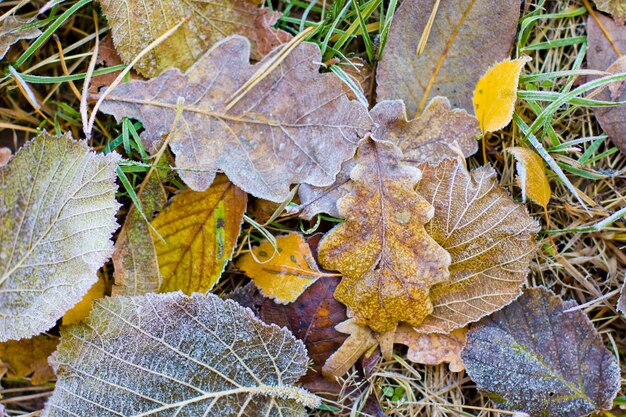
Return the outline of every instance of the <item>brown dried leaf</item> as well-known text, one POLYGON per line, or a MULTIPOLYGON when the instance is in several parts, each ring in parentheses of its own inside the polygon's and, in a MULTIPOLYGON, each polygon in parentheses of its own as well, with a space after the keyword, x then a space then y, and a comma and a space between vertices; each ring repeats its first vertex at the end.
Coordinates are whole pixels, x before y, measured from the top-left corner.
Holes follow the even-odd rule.
POLYGON ((394 337, 394 343, 403 344, 408 346, 407 359, 416 363, 430 365, 437 365, 445 362, 449 363, 449 370, 452 372, 462 372, 465 368, 460 357, 460 353, 465 343, 467 328, 457 329, 446 335, 434 333, 426 334, 416 332, 411 326, 401 325, 396 331, 394 337))
POLYGON ((48 358, 56 349, 60 338, 46 335, 37 335, 32 338, 0 343, 0 361, 7 370, 7 376, 11 378, 24 378, 31 375, 31 384, 38 385, 54 380, 55 378, 54 372, 48 363, 48 358))
POLYGON ((199 191, 207 189, 213 181, 217 170, 221 170, 240 188, 258 197, 280 203, 289 197, 289 184, 304 183, 319 186, 331 185, 342 163, 352 157, 360 137, 372 126, 366 107, 355 101, 349 101, 341 89, 339 79, 333 74, 320 74, 318 70, 321 57, 319 47, 310 43, 301 43, 275 68, 229 109, 227 105, 242 86, 252 78, 259 79, 254 74, 276 57, 274 52, 256 65, 249 65, 249 41, 239 36, 233 36, 218 43, 184 74, 174 69, 165 72, 155 79, 145 82, 134 81, 117 87, 103 103, 102 110, 115 115, 118 120, 125 116, 141 119, 146 130, 141 134, 149 149, 170 131, 175 120, 177 107, 182 106, 181 119, 170 133, 170 142, 181 178, 193 189, 199 191))
POLYGON ((508 57, 516 32, 520 8, 520 0, 453 0, 440 3, 423 53, 418 55, 417 48, 436 0, 405 0, 397 11, 390 29, 384 53, 377 72, 377 100, 403 99, 410 116, 419 114, 433 96, 445 96, 449 98, 453 106, 471 111, 473 91, 478 79, 494 63, 508 57))
POLYGON ((470 376, 496 403, 499 408, 524 412, 533 416, 574 417, 586 415, 594 411, 609 410, 620 385, 620 372, 615 358, 603 344, 601 337, 585 314, 580 310, 568 311, 576 302, 565 302, 545 288, 528 289, 517 301, 483 320, 469 330, 465 347, 462 352, 462 359, 470 376))
POLYGON ((598 9, 607 13, 611 14, 615 22, 620 25, 624 25, 624 23, 626 16, 626 1, 622 0, 594 0, 595 4, 598 9))
POLYGON ((423 322, 415 325, 418 331, 426 333, 446 333, 475 321, 503 307, 519 296, 521 286, 529 270, 529 264, 536 251, 535 233, 539 231, 539 224, 529 216, 524 206, 512 200, 509 196, 497 183, 495 171, 487 165, 470 173, 460 161, 447 160, 435 167, 422 165, 423 176, 416 191, 434 206, 434 217, 425 227, 426 232, 451 255, 452 261, 449 267, 450 280, 432 287, 430 293, 433 311, 423 322))
POLYGON ((23 27, 31 21, 15 16, 8 16, 0 22, 0 61, 4 58, 10 47, 12 45, 22 39, 31 39, 36 38, 42 33, 38 28, 33 28, 22 30, 23 27))
POLYGON ((2 147, 1 149, 0 147, 0 167, 6 164, 11 157, 12 155, 11 149, 6 147, 2 147))
POLYGON ((346 373, 359 358, 365 353, 377 346, 378 342, 369 328, 365 326, 358 325, 354 319, 349 319, 335 326, 336 331, 350 335, 344 342, 339 349, 328 358, 322 369, 322 374, 330 378, 341 376, 346 373))
POLYGON ((624 315, 626 315, 626 277, 625 277, 620 290, 620 295, 617 303, 617 307, 618 311, 622 313, 624 315))
POLYGON ((190 67, 199 57, 217 42, 233 34, 245 35, 253 44, 253 58, 258 60, 276 46, 288 41, 292 36, 283 31, 270 28, 281 15, 266 8, 259 8, 249 1, 237 0, 202 2, 188 2, 184 0, 168 0, 150 1, 130 0, 122 2, 115 0, 101 0, 100 5, 109 22, 116 47, 125 63, 130 63, 141 51, 166 32, 184 19, 188 19, 177 31, 150 52, 135 65, 135 69, 147 78, 151 78, 170 68, 177 68, 183 71, 190 67))
POLYGON ((335 181, 332 185, 324 187, 319 187, 303 184, 299 188, 299 197, 302 204, 298 207, 301 211, 299 215, 302 219, 310 220, 320 213, 325 213, 333 217, 342 218, 337 207, 337 201, 351 192, 352 188, 352 182, 350 178, 350 173, 356 164, 353 158, 342 164, 340 172, 338 173, 335 181))
POLYGON ((392 331, 401 320, 417 326, 433 309, 428 297, 432 285, 449 280, 448 267, 451 257, 425 232, 424 225, 433 217, 433 207, 413 190, 422 173, 417 168, 400 165, 402 153, 394 144, 369 139, 360 147, 356 167, 350 172, 354 187, 351 194, 344 197, 338 202, 339 211, 347 220, 329 232, 320 243, 319 252, 320 265, 325 268, 340 271, 344 276, 335 293, 335 297, 354 311, 356 324, 367 325, 377 332, 392 331))

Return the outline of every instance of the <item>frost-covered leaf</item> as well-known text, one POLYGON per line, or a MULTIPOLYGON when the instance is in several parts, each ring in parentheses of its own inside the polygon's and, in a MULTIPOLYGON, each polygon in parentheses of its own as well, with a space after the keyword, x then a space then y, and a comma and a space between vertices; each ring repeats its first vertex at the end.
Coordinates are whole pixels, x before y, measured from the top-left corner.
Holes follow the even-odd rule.
POLYGON ((76 142, 68 135, 57 137, 44 133, 22 147, 0 171, 0 341, 29 337, 52 328, 58 319, 81 299, 97 280, 96 272, 112 254, 113 246, 110 237, 117 228, 115 217, 118 205, 115 199, 115 171, 120 157, 116 154, 103 155, 92 152, 84 142, 76 142))
POLYGON ((352 181, 350 178, 350 173, 355 165, 354 159, 350 159, 342 164, 340 172, 338 173, 334 183, 329 186, 313 186, 306 184, 302 184, 298 190, 301 203, 300 207, 300 217, 307 220, 311 220, 315 216, 320 213, 325 213, 333 217, 341 217, 337 207, 337 201, 351 192, 352 188, 352 181))
POLYGON ((449 334, 441 334, 435 333, 425 334, 417 332, 410 326, 400 325, 394 335, 394 343, 407 345, 408 349, 406 356, 408 360, 416 363, 430 365, 437 365, 445 362, 449 363, 449 370, 452 372, 460 372, 465 369, 460 356, 460 353, 465 343, 467 328, 456 329, 449 334))
POLYGON ((433 218, 425 227, 426 232, 451 255, 452 261, 449 267, 450 280, 432 287, 429 294, 434 310, 423 322, 413 326, 422 332, 448 333, 495 311, 514 300, 520 293, 520 287, 528 274, 530 262, 536 251, 535 233, 540 229, 538 223, 529 216, 524 206, 512 200, 507 193, 498 185, 495 171, 489 166, 479 168, 470 173, 460 161, 447 160, 435 167, 422 165, 423 176, 416 190, 435 208, 433 218))
POLYGON ((470 329, 462 357, 468 373, 481 389, 495 401, 498 407, 527 413, 532 416, 573 417, 586 415, 594 411, 611 408, 613 399, 619 390, 620 374, 615 358, 603 344, 602 339, 591 322, 581 310, 568 311, 576 302, 564 302, 545 288, 529 289, 517 300, 500 311, 482 320, 470 329))
POLYGON ((223 171, 234 184, 252 195, 279 203, 288 198, 290 183, 305 183, 320 186, 331 185, 343 162, 352 157, 360 137, 372 126, 366 107, 358 102, 348 100, 340 85, 341 81, 333 74, 321 74, 318 69, 322 60, 318 46, 311 43, 301 43, 278 65, 261 79, 255 73, 276 59, 277 49, 256 65, 249 64, 250 43, 243 37, 234 36, 220 42, 204 55, 184 74, 175 69, 164 72, 157 78, 146 82, 133 81, 117 87, 103 102, 102 110, 120 119, 124 116, 141 119, 146 130, 141 134, 150 150, 155 151, 154 144, 172 129, 178 107, 182 106, 181 118, 170 134, 170 147, 176 155, 176 164, 183 181, 196 191, 206 190, 214 180, 217 170, 223 171), (242 96, 237 92, 252 78, 259 82, 242 96))
POLYGON ((291 36, 287 33, 271 27, 281 15, 266 8, 259 8, 250 1, 242 0, 194 1, 176 0, 165 0, 151 1, 129 0, 121 2, 116 0, 101 0, 100 4, 111 28, 115 44, 124 62, 129 63, 143 50, 155 40, 184 19, 189 18, 180 28, 138 62, 135 68, 143 75, 149 78, 157 76, 163 71, 170 68, 178 68, 184 71, 215 43, 232 34, 245 35, 254 45, 253 58, 259 59, 277 45, 289 40, 291 36))
POLYGON ((427 233, 423 226, 433 217, 433 207, 422 197, 413 190, 422 175, 419 169, 399 164, 403 153, 394 144, 369 139, 359 149, 356 166, 351 173, 353 188, 352 193, 342 198, 338 203, 339 211, 347 220, 333 229, 320 241, 319 252, 320 265, 326 269, 340 271, 344 277, 335 292, 335 297, 354 311, 356 324, 367 325, 377 332, 392 331, 401 320, 417 326, 432 312, 429 292, 433 285, 447 281, 449 277, 448 268, 450 257, 427 233))
POLYGON ((626 315, 626 277, 625 277, 621 287, 620 290, 620 295, 618 299, 617 306, 618 311, 622 313, 624 315, 626 315))
POLYGON ((616 23, 620 25, 623 25, 626 18, 626 0, 594 0, 596 7, 600 10, 611 14, 616 23))
POLYGON ((528 148, 518 147, 506 148, 506 151, 512 154, 517 161, 516 168, 518 175, 517 180, 519 185, 522 190, 522 197, 524 201, 528 198, 545 208, 547 207, 551 196, 551 190, 548 178, 545 173, 545 167, 543 159, 536 153, 528 148))
POLYGON ((38 28, 21 29, 30 21, 14 16, 7 16, 0 24, 0 60, 2 60, 8 51, 11 45, 22 39, 32 39, 37 37, 42 33, 38 28))
POLYGON ((493 63, 508 57, 516 32, 520 9, 520 0, 453 0, 438 2, 434 0, 405 0, 396 12, 388 35, 385 49, 377 73, 377 100, 403 99, 410 117, 420 113, 433 96, 444 96, 449 98, 453 107, 472 110, 472 93, 479 78, 493 63), (418 54, 417 49, 436 2, 439 4, 423 53, 418 54))
POLYGON ((70 325, 78 323, 85 319, 90 313, 95 300, 103 298, 105 296, 106 286, 103 276, 99 275, 98 280, 89 290, 81 300, 68 311, 64 315, 62 319, 62 325, 70 325))
POLYGON ((239 416, 306 417, 305 406, 314 407, 320 403, 316 396, 292 385, 306 372, 308 358, 304 345, 286 330, 274 325, 266 325, 255 317, 251 311, 229 300, 224 301, 215 295, 197 293, 190 297, 179 292, 131 297, 113 297, 97 303, 86 323, 62 329, 61 343, 50 361, 59 377, 54 392, 47 404, 44 416, 121 416, 234 417, 239 416))
POLYGON ((46 335, 38 335, 29 339, 13 340, 6 342, 0 343, 0 368, 5 368, 9 378, 24 378, 30 376, 30 382, 34 385, 44 384, 55 379, 54 373, 48 362, 48 358, 56 349, 60 338, 46 335))
POLYGON ((363 354, 376 347, 378 343, 373 333, 368 327, 359 325, 353 319, 349 319, 335 326, 336 330, 342 333, 349 334, 349 336, 337 351, 330 356, 324 365, 322 371, 325 376, 330 377, 339 377, 346 373, 352 366, 363 354))

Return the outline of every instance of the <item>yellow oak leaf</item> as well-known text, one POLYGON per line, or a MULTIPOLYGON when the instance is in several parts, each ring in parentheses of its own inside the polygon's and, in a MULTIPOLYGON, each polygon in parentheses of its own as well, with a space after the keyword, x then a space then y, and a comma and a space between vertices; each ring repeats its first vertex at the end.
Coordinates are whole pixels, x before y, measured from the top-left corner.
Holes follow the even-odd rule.
POLYGON ((98 274, 98 280, 83 297, 81 301, 78 303, 63 316, 62 323, 64 325, 69 325, 78 323, 84 320, 90 313, 92 309, 94 301, 105 296, 106 288, 106 284, 101 274, 98 274))
POLYGON ((166 292, 181 290, 187 294, 195 292, 205 292, 211 289, 219 278, 226 264, 231 258, 240 229, 247 202, 247 195, 233 184, 223 175, 218 175, 210 188, 202 192, 196 192, 186 188, 173 198, 170 205, 151 222, 153 226, 160 236, 153 236, 160 270, 163 280, 160 292, 166 292))
POLYGON ((296 232, 276 238, 276 250, 268 240, 253 248, 252 253, 243 254, 237 261, 236 266, 248 275, 265 296, 274 299, 277 303, 286 304, 294 301, 311 285, 320 277, 324 275, 318 268, 314 258, 308 245, 301 235, 296 232))
POLYGON ((548 178, 545 173, 545 168, 543 159, 537 154, 531 150, 520 147, 513 147, 505 150, 514 156, 517 162, 516 167, 518 174, 518 181, 519 185, 522 190, 522 196, 525 202, 526 196, 546 209, 551 196, 551 190, 548 178))
POLYGON ((13 340, 8 342, 0 343, 0 362, 5 369, 9 378, 24 378, 31 375, 31 384, 36 385, 43 384, 55 379, 53 370, 48 363, 48 358, 56 349, 60 338, 41 334, 28 339, 13 340))
POLYGON ((479 122, 480 128, 483 133, 497 131, 507 126, 511 121, 517 96, 517 91, 520 73, 524 65, 532 59, 529 57, 525 56, 514 60, 508 59, 495 64, 481 77, 476 85, 473 100, 475 113, 479 122))
POLYGON ((323 375, 327 377, 339 377, 346 373, 359 358, 365 353, 378 346, 378 342, 372 332, 368 327, 357 324, 354 319, 350 318, 334 327, 337 331, 350 335, 336 352, 328 358, 322 369, 323 375))
POLYGON ((413 325, 419 325, 431 312, 433 307, 430 301, 430 287, 449 280, 450 255, 429 236, 423 227, 434 215, 433 206, 413 190, 422 175, 418 168, 401 165, 402 151, 390 142, 370 140, 360 147, 355 167, 349 174, 354 183, 352 191, 338 202, 339 213, 347 220, 333 229, 320 241, 319 254, 320 265, 326 269, 341 271, 343 278, 335 292, 335 298, 354 311, 356 324, 368 326, 378 333, 394 330, 399 322, 405 321, 413 325))

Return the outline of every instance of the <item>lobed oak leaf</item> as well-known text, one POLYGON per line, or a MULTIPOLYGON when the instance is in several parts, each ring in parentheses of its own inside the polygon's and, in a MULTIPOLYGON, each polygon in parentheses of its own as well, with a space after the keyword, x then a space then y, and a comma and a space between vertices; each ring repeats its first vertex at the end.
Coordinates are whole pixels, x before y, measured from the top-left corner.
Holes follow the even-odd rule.
POLYGON ((546 209, 551 196, 551 190, 548 178, 545 173, 545 167, 543 159, 536 153, 526 148, 520 147, 512 147, 505 150, 514 156, 517 161, 516 167, 518 174, 517 180, 519 185, 522 189, 522 197, 524 201, 529 198, 546 209))
POLYGON ((592 412, 611 408, 613 399, 619 390, 620 376, 618 365, 613 355, 603 344, 601 337, 585 314, 581 310, 567 311, 576 303, 563 301, 547 289, 541 287, 527 290, 520 298, 503 309, 484 319, 470 329, 461 357, 469 375, 477 384, 479 389, 486 392, 496 403, 498 407, 527 413, 533 416, 569 417, 586 415, 592 412))
POLYGON ((429 292, 433 285, 447 281, 450 255, 433 240, 423 227, 433 216, 433 207, 413 189, 421 176, 420 169, 401 165, 402 152, 392 143, 369 139, 359 149, 356 166, 351 173, 353 191, 338 202, 339 211, 347 220, 333 229, 321 241, 319 249, 320 265, 326 269, 340 271, 344 276, 335 293, 335 297, 355 312, 355 323, 368 326, 377 332, 386 332, 394 329, 399 322, 405 321, 413 325, 419 325, 432 311, 429 292))
POLYGON ((489 165, 469 172, 461 161, 447 160, 436 166, 421 165, 423 176, 416 190, 434 207, 434 216, 425 227, 426 233, 448 252, 452 260, 449 266, 450 280, 434 285, 430 290, 430 300, 433 306, 432 313, 421 322, 413 325, 420 333, 446 333, 478 320, 512 302, 520 293, 520 287, 528 274, 530 263, 537 249, 535 235, 539 230, 539 225, 527 212, 524 206, 512 200, 509 196, 497 183, 495 171, 489 165))
POLYGON ((190 297, 179 292, 129 297, 114 297, 98 302, 85 323, 62 329, 60 347, 50 360, 59 378, 53 393, 46 406, 43 416, 135 416, 164 415, 217 417, 260 416, 307 417, 305 407, 318 407, 320 400, 305 390, 292 385, 306 372, 308 358, 303 343, 297 340, 285 329, 265 324, 256 318, 251 311, 229 300, 224 301, 214 294, 195 294, 190 297))
POLYGON ((0 25, 0 61, 4 58, 9 49, 12 45, 20 40, 37 38, 41 33, 40 29, 34 28, 24 29, 24 26, 30 23, 29 20, 16 16, 7 16, 2 21, 0 25))
POLYGON ((619 25, 624 25, 626 17, 626 2, 623 0, 593 0, 597 8, 602 11, 611 14, 615 22, 619 25))
POLYGON ((334 183, 328 186, 314 186, 303 184, 299 187, 298 192, 301 203, 299 207, 300 212, 299 216, 304 219, 310 220, 318 214, 325 213, 333 217, 342 218, 337 207, 337 201, 351 192, 352 188, 352 181, 349 174, 356 165, 354 159, 350 159, 342 164, 340 172, 338 173, 334 183))
POLYGON ((379 100, 403 99, 410 116, 419 115, 429 100, 435 96, 444 96, 449 98, 453 106, 468 110, 472 110, 472 92, 479 78, 492 63, 508 57, 516 32, 520 9, 520 0, 454 0, 441 2, 434 0, 410 0, 404 1, 396 12, 388 34, 386 46, 377 71, 377 95, 379 100), (417 53, 418 46, 427 34, 427 40, 423 53, 417 53), (432 27, 428 31, 428 20, 435 13, 432 27))
POLYGON ((194 292, 206 292, 214 286, 232 256, 236 242, 240 232, 247 203, 247 195, 235 186, 224 175, 219 175, 211 187, 203 192, 196 192, 189 189, 183 190, 173 198, 169 206, 152 221, 152 225, 159 236, 153 236, 159 267, 163 280, 160 291, 165 292, 181 290, 188 295, 194 292))
POLYGON ((82 298, 97 280, 96 272, 112 254, 113 246, 110 237, 117 228, 115 216, 119 204, 115 201, 116 184, 116 170, 119 157, 116 153, 105 155, 93 153, 84 142, 76 142, 69 135, 55 136, 43 132, 23 146, 0 171, 0 341, 30 337, 53 327, 59 318, 82 298))
POLYGON ((445 362, 449 363, 449 370, 452 372, 460 372, 465 369, 460 354, 465 343, 467 328, 456 329, 449 334, 439 334, 435 333, 425 334, 417 332, 410 326, 400 325, 394 335, 394 343, 399 344, 404 344, 409 348, 407 352, 407 359, 415 363, 430 365, 438 365, 445 362))
POLYGON ((327 377, 338 377, 344 375, 361 356, 377 346, 378 342, 371 330, 365 326, 358 325, 354 319, 351 318, 335 326, 336 331, 350 335, 343 343, 339 349, 328 358, 322 369, 323 374, 327 377))
POLYGON ((38 335, 29 339, 13 340, 6 342, 0 343, 0 359, 1 367, 6 368, 7 376, 11 378, 24 378, 30 376, 30 381, 32 385, 37 385, 44 384, 55 379, 54 372, 48 363, 48 358, 56 349, 60 338, 47 335, 38 335))
POLYGON ((281 203, 289 197, 289 184, 304 183, 319 186, 331 185, 342 163, 353 156, 359 140, 372 125, 366 107, 355 101, 349 101, 340 86, 341 82, 334 74, 320 74, 318 70, 322 60, 319 48, 312 43, 301 43, 272 69, 268 70, 281 51, 277 49, 256 65, 249 65, 250 44, 245 38, 233 36, 218 43, 204 55, 184 74, 175 69, 164 72, 158 78, 145 82, 133 81, 115 88, 103 102, 102 111, 113 114, 118 120, 125 116, 141 119, 146 130, 141 134, 149 149, 156 149, 153 145, 169 132, 170 146, 176 156, 176 164, 182 180, 196 191, 207 190, 219 169, 236 185, 254 196, 281 203), (182 111, 179 121, 172 130, 179 105, 182 111), (255 83, 248 91, 246 86, 253 78, 255 83), (245 94, 239 95, 240 88, 245 94))

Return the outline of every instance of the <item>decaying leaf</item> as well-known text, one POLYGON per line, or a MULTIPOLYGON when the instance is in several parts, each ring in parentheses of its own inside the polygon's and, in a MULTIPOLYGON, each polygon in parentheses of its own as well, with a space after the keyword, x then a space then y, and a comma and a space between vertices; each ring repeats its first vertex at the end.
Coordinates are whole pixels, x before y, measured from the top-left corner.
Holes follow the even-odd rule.
POLYGON ((494 132, 504 128, 511 122, 517 97, 517 92, 521 71, 525 64, 531 60, 527 55, 514 60, 506 59, 491 66, 482 77, 479 79, 474 91, 473 102, 475 114, 479 122, 480 128, 483 133, 494 132))
POLYGON ((624 315, 626 315, 626 277, 625 277, 620 290, 620 295, 617 303, 617 307, 618 311, 622 313, 624 315))
POLYGON ((188 2, 184 0, 165 0, 147 2, 136 0, 121 2, 114 0, 101 0, 100 4, 111 28, 115 44, 124 62, 129 63, 143 50, 167 31, 187 18, 188 20, 175 32, 138 62, 135 68, 143 75, 149 78, 159 75, 162 71, 171 68, 187 69, 216 42, 233 34, 245 35, 254 44, 253 59, 259 59, 274 47, 289 40, 291 36, 285 32, 271 28, 281 13, 273 13, 265 8, 259 8, 250 1, 242 0, 216 1, 208 2, 200 1, 188 2))
POLYGON ((115 217, 118 205, 115 199, 115 171, 120 157, 115 153, 104 155, 93 153, 84 142, 76 142, 68 135, 56 137, 44 132, 25 145, 0 170, 0 285, 0 341, 30 337, 53 327, 58 319, 84 296, 97 279, 96 272, 111 255, 113 247, 110 237, 117 228, 115 217))
POLYGON ((30 22, 29 21, 20 17, 14 16, 8 16, 0 22, 0 60, 2 60, 8 51, 10 46, 22 39, 32 39, 41 35, 41 31, 37 28, 21 29, 30 22))
POLYGON ((253 254, 247 253, 238 258, 236 264, 254 283, 264 296, 271 298, 281 304, 290 303, 294 301, 323 274, 319 269, 308 245, 300 233, 291 233, 276 238, 276 250, 269 241, 264 241, 252 250, 253 254))
POLYGON ((451 255, 452 262, 449 267, 450 280, 432 287, 430 293, 433 311, 424 321, 414 326, 418 331, 426 333, 448 333, 495 311, 513 301, 520 293, 520 288, 529 270, 530 262, 536 251, 535 233, 539 231, 539 224, 529 216, 524 206, 512 200, 506 192, 498 185, 495 172, 489 165, 479 168, 470 173, 461 162, 448 160, 435 167, 422 165, 423 175, 416 191, 435 207, 433 219, 425 226, 426 232, 451 255))
POLYGON ((517 180, 519 185, 522 190, 522 197, 524 201, 528 198, 545 208, 547 207, 551 196, 551 190, 548 178, 545 173, 545 167, 543 159, 536 153, 529 149, 521 147, 512 147, 505 150, 514 156, 517 162, 516 167, 518 174, 517 180))
POLYGON ((486 392, 499 406, 506 409, 525 412, 533 416, 570 417, 582 416, 598 410, 611 408, 613 399, 619 390, 620 374, 615 358, 603 344, 602 339, 587 316, 580 310, 565 312, 569 308, 575 306, 575 302, 564 302, 545 288, 528 289, 520 298, 500 311, 482 320, 470 329, 462 357, 468 373, 482 391, 486 392))
POLYGON ((0 147, 0 167, 6 165, 12 155, 12 153, 10 149, 6 147, 2 147, 1 149, 0 147))
POLYGON ((28 339, 14 340, 6 342, 0 343, 0 360, 1 366, 5 367, 9 378, 24 378, 30 376, 31 378, 30 382, 34 385, 40 385, 55 379, 54 373, 48 362, 48 358, 56 349, 60 338, 46 335, 38 335, 28 339))
POLYGON ((329 186, 320 187, 303 184, 299 187, 299 197, 301 202, 300 209, 300 217, 307 220, 311 220, 315 216, 320 213, 325 213, 333 217, 340 218, 341 216, 337 207, 337 201, 351 192, 352 188, 352 182, 350 178, 350 173, 355 165, 354 159, 350 159, 342 164, 341 170, 337 175, 335 182, 329 186))
POLYGON ((324 365, 322 369, 323 374, 330 378, 344 375, 361 356, 378 345, 378 342, 369 328, 365 326, 358 325, 354 319, 349 319, 335 326, 336 330, 342 333, 349 334, 349 336, 337 351, 330 356, 324 365))
POLYGON ((399 148, 389 142, 382 142, 369 139, 360 147, 357 159, 357 165, 351 172, 353 187, 352 193, 342 198, 338 203, 339 212, 346 218, 345 222, 332 229, 319 244, 319 264, 326 269, 339 271, 345 276, 335 292, 335 297, 354 311, 356 324, 367 325, 377 332, 392 331, 401 320, 417 326, 433 309, 428 297, 432 285, 449 280, 448 267, 451 257, 425 232, 424 225, 433 217, 433 207, 413 190, 422 173, 417 168, 400 165, 402 154, 399 148))
POLYGON ((508 57, 516 32, 520 8, 520 0, 451 0, 440 3, 423 53, 416 52, 436 0, 406 0, 395 13, 382 59, 377 72, 377 92, 378 100, 403 99, 410 117, 419 114, 433 96, 448 96, 454 108, 472 109, 472 93, 479 78, 493 63, 508 57))
POLYGON ((301 43, 273 70, 260 79, 255 73, 277 58, 276 50, 256 65, 249 65, 250 43, 243 37, 233 36, 218 43, 183 74, 176 69, 168 70, 155 79, 146 82, 134 81, 116 87, 103 103, 102 110, 115 115, 118 120, 125 116, 141 119, 146 130, 141 135, 150 150, 172 129, 178 106, 182 107, 181 119, 170 133, 170 147, 176 155, 176 164, 182 179, 195 191, 206 190, 213 181, 217 170, 223 171, 233 183, 254 196, 281 203, 289 197, 289 184, 304 183, 319 186, 331 185, 342 163, 352 157, 360 137, 372 126, 366 107, 358 102, 348 100, 340 86, 341 81, 333 74, 321 74, 317 71, 322 60, 319 48, 311 43, 301 43), (238 91, 253 79, 259 82, 241 97, 238 91))
POLYGON ((403 344, 408 347, 407 357, 410 361, 421 364, 432 365, 437 365, 445 362, 449 363, 449 370, 452 372, 462 372, 465 368, 459 354, 465 343, 467 328, 456 329, 449 334, 436 334, 438 333, 425 334, 416 332, 411 326, 400 325, 394 335, 394 343, 403 344))
POLYGON ((90 314, 95 300, 103 298, 105 296, 106 288, 106 284, 103 277, 99 274, 98 280, 89 290, 77 304, 64 314, 62 321, 62 325, 69 325, 78 323, 82 321, 90 314))
POLYGON ((131 297, 113 297, 97 303, 86 323, 62 329, 61 345, 50 360, 58 377, 54 393, 46 405, 44 416, 138 416, 161 415, 194 416, 268 416, 307 417, 305 406, 314 407, 319 404, 319 399, 303 389, 292 386, 306 371, 308 357, 303 344, 295 339, 287 330, 261 322, 250 311, 229 300, 224 301, 214 294, 195 294, 190 297, 179 292, 131 297))
POLYGON ((622 0, 594 0, 596 7, 600 10, 611 14, 616 23, 620 25, 623 25, 626 18, 626 1, 622 0))
POLYGON ((218 175, 209 190, 201 192, 185 189, 175 196, 168 207, 153 220, 152 225, 160 237, 153 236, 160 270, 163 280, 160 292, 165 292, 181 290, 187 294, 195 292, 206 292, 214 286, 232 255, 240 232, 247 201, 247 195, 235 186, 224 175, 218 175))
POLYGON ((154 240, 150 232, 150 228, 147 222, 153 220, 153 213, 161 211, 165 205, 167 196, 157 173, 152 173, 144 182, 137 193, 144 215, 143 217, 134 205, 130 208, 122 228, 115 243, 115 250, 112 258, 114 266, 114 284, 112 288, 112 295, 140 295, 159 291, 163 280, 160 272, 154 240))

